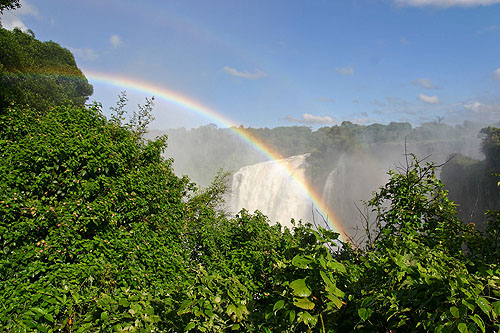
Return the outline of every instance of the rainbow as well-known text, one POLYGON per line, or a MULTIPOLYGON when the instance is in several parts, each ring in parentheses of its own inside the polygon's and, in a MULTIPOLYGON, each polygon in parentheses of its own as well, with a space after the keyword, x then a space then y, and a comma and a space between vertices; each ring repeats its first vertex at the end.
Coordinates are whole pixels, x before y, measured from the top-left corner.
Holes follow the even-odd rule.
POLYGON ((233 121, 220 113, 205 106, 191 98, 182 95, 155 84, 126 77, 96 72, 88 70, 83 70, 85 76, 91 81, 113 86, 130 89, 137 92, 143 93, 157 97, 203 116, 211 120, 228 127, 237 135, 269 159, 278 162, 284 172, 290 176, 304 193, 309 197, 316 209, 325 219, 332 229, 340 233, 340 237, 343 239, 345 233, 341 224, 332 210, 323 202, 322 197, 308 182, 304 177, 293 172, 293 169, 284 161, 284 157, 275 151, 267 144, 258 138, 249 131, 241 127, 233 121))

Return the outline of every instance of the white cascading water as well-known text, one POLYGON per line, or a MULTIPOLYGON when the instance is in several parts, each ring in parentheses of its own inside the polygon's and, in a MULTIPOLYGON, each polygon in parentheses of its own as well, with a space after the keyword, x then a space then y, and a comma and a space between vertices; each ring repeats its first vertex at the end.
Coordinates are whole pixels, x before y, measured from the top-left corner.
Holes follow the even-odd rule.
POLYGON ((323 201, 328 205, 335 208, 335 212, 338 217, 344 216, 350 209, 352 212, 352 207, 348 207, 345 196, 345 190, 349 184, 346 175, 347 169, 346 158, 344 153, 338 159, 336 165, 329 174, 326 180, 322 193, 323 201))
POLYGON ((297 221, 302 219, 305 222, 312 222, 312 203, 308 196, 293 178, 303 178, 307 168, 307 163, 306 159, 309 154, 304 154, 290 157, 279 161, 268 161, 244 167, 239 170, 233 175, 231 197, 231 211, 237 212, 244 208, 251 212, 258 210, 268 217, 272 223, 279 222, 281 225, 289 227, 291 226, 290 220, 293 218, 297 221), (292 176, 284 170, 283 165, 287 166, 288 170, 292 170, 292 176))

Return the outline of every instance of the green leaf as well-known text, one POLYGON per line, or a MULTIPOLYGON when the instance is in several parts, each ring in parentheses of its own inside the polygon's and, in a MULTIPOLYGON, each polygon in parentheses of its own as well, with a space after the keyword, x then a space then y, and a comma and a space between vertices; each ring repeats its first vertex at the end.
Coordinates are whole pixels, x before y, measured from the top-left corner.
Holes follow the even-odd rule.
POLYGON ((327 286, 329 286, 333 284, 333 283, 330 279, 326 274, 324 271, 320 271, 320 274, 323 280, 327 286))
POLYGON ((282 309, 285 303, 284 300, 278 300, 275 304, 273 308, 273 311, 277 311, 281 309, 281 307, 282 309))
POLYGON ((497 301, 492 304, 494 311, 497 315, 500 315, 500 301, 497 301))
POLYGON ((341 300, 337 297, 332 295, 328 295, 328 297, 334 304, 339 310, 342 306, 343 305, 341 300))
POLYGON ((459 318, 459 311, 457 307, 452 306, 450 309, 450 312, 454 318, 459 318))
POLYGON ((489 316, 490 316, 490 312, 492 309, 490 304, 485 298, 481 297, 480 297, 475 300, 477 305, 480 307, 483 312, 489 316))
POLYGON ((44 313, 44 318, 51 322, 54 322, 54 318, 53 317, 50 313, 46 313, 45 315, 44 313))
POLYGON ((475 309, 475 308, 474 304, 471 303, 464 299, 462 299, 462 304, 466 306, 472 311, 476 310, 475 309))
POLYGON ((187 332, 194 328, 195 328, 196 325, 195 322, 189 322, 184 329, 185 332, 187 332))
POLYGON ((304 269, 309 268, 309 266, 308 265, 313 261, 299 254, 292 259, 292 265, 293 265, 299 268, 304 269))
POLYGON ((298 307, 307 310, 312 310, 315 306, 316 305, 307 298, 294 298, 294 300, 293 304, 298 307))
POLYGON ((100 317, 101 317, 102 320, 106 321, 108 318, 108 312, 104 311, 105 312, 102 312, 100 317))
POLYGON ((467 325, 464 323, 460 323, 459 322, 458 327, 459 332, 463 333, 467 333, 468 331, 467 325))
POLYGON ((234 312, 239 319, 243 319, 244 315, 248 314, 249 313, 245 305, 240 304, 235 310, 234 312))
POLYGON ((346 269, 345 266, 341 263, 334 260, 330 260, 332 261, 328 261, 328 267, 332 269, 337 272, 346 273, 346 269))
POLYGON ((295 319, 296 315, 295 310, 290 310, 289 315, 290 324, 291 323, 293 323, 295 319))
POLYGON ((292 281, 289 286, 293 289, 293 294, 296 296, 303 297, 307 297, 311 295, 311 291, 307 286, 305 282, 305 279, 299 279, 292 281))
POLYGON ((358 310, 358 314, 360 318, 364 321, 365 321, 370 317, 373 312, 371 309, 361 308, 359 309, 358 310))
POLYGON ((119 305, 124 307, 128 307, 129 305, 129 303, 127 299, 125 298, 120 298, 119 301, 119 305))
POLYGON ((473 315, 475 316, 469 315, 469 318, 473 320, 483 333, 485 332, 485 326, 483 321, 477 314, 473 315))
POLYGON ((312 316, 310 313, 306 312, 301 312, 298 314, 298 318, 299 322, 303 322, 305 325, 309 326, 313 326, 316 324, 317 320, 316 316, 312 316))

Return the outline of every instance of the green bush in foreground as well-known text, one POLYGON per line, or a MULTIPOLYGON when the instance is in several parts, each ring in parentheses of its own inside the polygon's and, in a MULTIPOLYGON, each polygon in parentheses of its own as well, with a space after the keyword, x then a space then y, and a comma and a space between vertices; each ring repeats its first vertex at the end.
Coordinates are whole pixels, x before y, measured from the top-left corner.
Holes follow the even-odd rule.
POLYGON ((490 212, 490 225, 484 234, 460 223, 441 183, 436 179, 433 165, 422 166, 416 159, 400 172, 392 172, 390 181, 368 202, 376 217, 373 233, 364 249, 338 242, 338 233, 297 224, 292 231, 269 225, 265 215, 243 211, 232 219, 217 209, 225 188, 223 175, 205 190, 199 191, 188 179, 174 176, 170 161, 160 157, 167 144, 165 136, 150 142, 143 141, 144 123, 136 117, 133 124, 122 125, 120 108, 110 122, 103 117, 99 104, 85 107, 67 105, 40 110, 19 106, 6 107, 0 114, 0 325, 6 331, 182 331, 344 332, 348 331, 385 332, 389 331, 484 332, 499 329, 500 299, 498 256, 498 212, 490 212))

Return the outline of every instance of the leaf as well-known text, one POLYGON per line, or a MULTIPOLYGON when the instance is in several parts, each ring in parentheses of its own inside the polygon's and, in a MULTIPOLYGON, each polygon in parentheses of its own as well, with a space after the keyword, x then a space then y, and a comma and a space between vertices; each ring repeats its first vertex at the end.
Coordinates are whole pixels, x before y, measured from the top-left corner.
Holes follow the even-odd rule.
POLYGON ((243 319, 243 316, 249 313, 247 308, 246 307, 246 306, 241 304, 234 311, 238 319, 243 319))
POLYGON ((46 313, 45 315, 44 313, 44 318, 51 322, 54 322, 54 318, 53 317, 50 313, 46 313))
POLYGON ((293 304, 298 307, 302 309, 308 310, 312 310, 315 306, 316 305, 307 298, 294 298, 294 300, 293 304))
POLYGON ((475 308, 474 304, 473 304, 469 302, 464 299, 462 299, 462 304, 466 306, 472 311, 476 310, 475 309, 475 308))
POLYGON ((492 309, 490 304, 485 298, 481 297, 480 297, 475 300, 477 305, 480 307, 483 312, 489 316, 490 316, 490 312, 492 309))
POLYGON ((299 268, 305 269, 309 267, 308 265, 313 261, 309 259, 302 256, 303 255, 297 254, 292 260, 292 265, 293 265, 299 268))
POLYGON ((290 324, 291 323, 293 323, 295 319, 296 315, 295 310, 290 310, 289 315, 290 324))
POLYGON ((129 303, 127 299, 125 298, 120 298, 119 301, 119 305, 124 307, 128 307, 129 305, 129 303))
POLYGON ((492 304, 494 311, 497 315, 500 315, 500 301, 497 301, 492 304))
POLYGON ((373 312, 371 309, 361 308, 359 309, 358 310, 358 314, 363 321, 365 321, 370 317, 373 312))
POLYGON ((299 279, 292 281, 289 286, 293 289, 293 294, 296 296, 303 297, 307 297, 311 295, 311 291, 307 286, 305 282, 305 279, 299 279))
POLYGON ((231 304, 227 307, 226 311, 227 315, 231 316, 232 314, 236 312, 236 306, 232 304, 231 304))
POLYGON ((277 311, 281 309, 281 307, 282 309, 285 303, 284 300, 278 300, 275 304, 273 308, 273 311, 277 311))
POLYGON ((326 274, 325 272, 321 271, 320 270, 320 274, 323 280, 327 286, 329 286, 333 284, 333 283, 330 279, 326 274))
POLYGON ((303 322, 305 325, 310 326, 310 323, 312 327, 313 326, 316 324, 317 320, 317 318, 309 313, 307 312, 301 312, 298 314, 299 322, 303 322))
POLYGON ((102 320, 106 321, 108 318, 108 312, 104 311, 105 312, 102 312, 100 317, 101 317, 102 320))
POLYGON ((459 322, 458 327, 459 332, 463 333, 467 333, 468 331, 468 329, 465 323, 460 323, 459 322))
POLYGON ((328 267, 332 269, 337 272, 346 273, 346 269, 344 265, 341 263, 334 260, 330 261, 328 261, 328 267))
POLYGON ((342 306, 343 305, 341 300, 338 297, 331 295, 326 296, 331 300, 338 309, 340 309, 342 306))
POLYGON ((187 332, 194 328, 195 328, 196 325, 195 322, 189 322, 184 329, 185 332, 187 332))
POLYGON ((450 308, 450 312, 454 318, 459 318, 459 311, 457 307, 453 306, 450 308))
POLYGON ((485 328, 484 323, 480 317, 476 314, 474 316, 470 315, 469 316, 470 320, 471 318, 481 330, 483 333, 485 332, 485 328))

